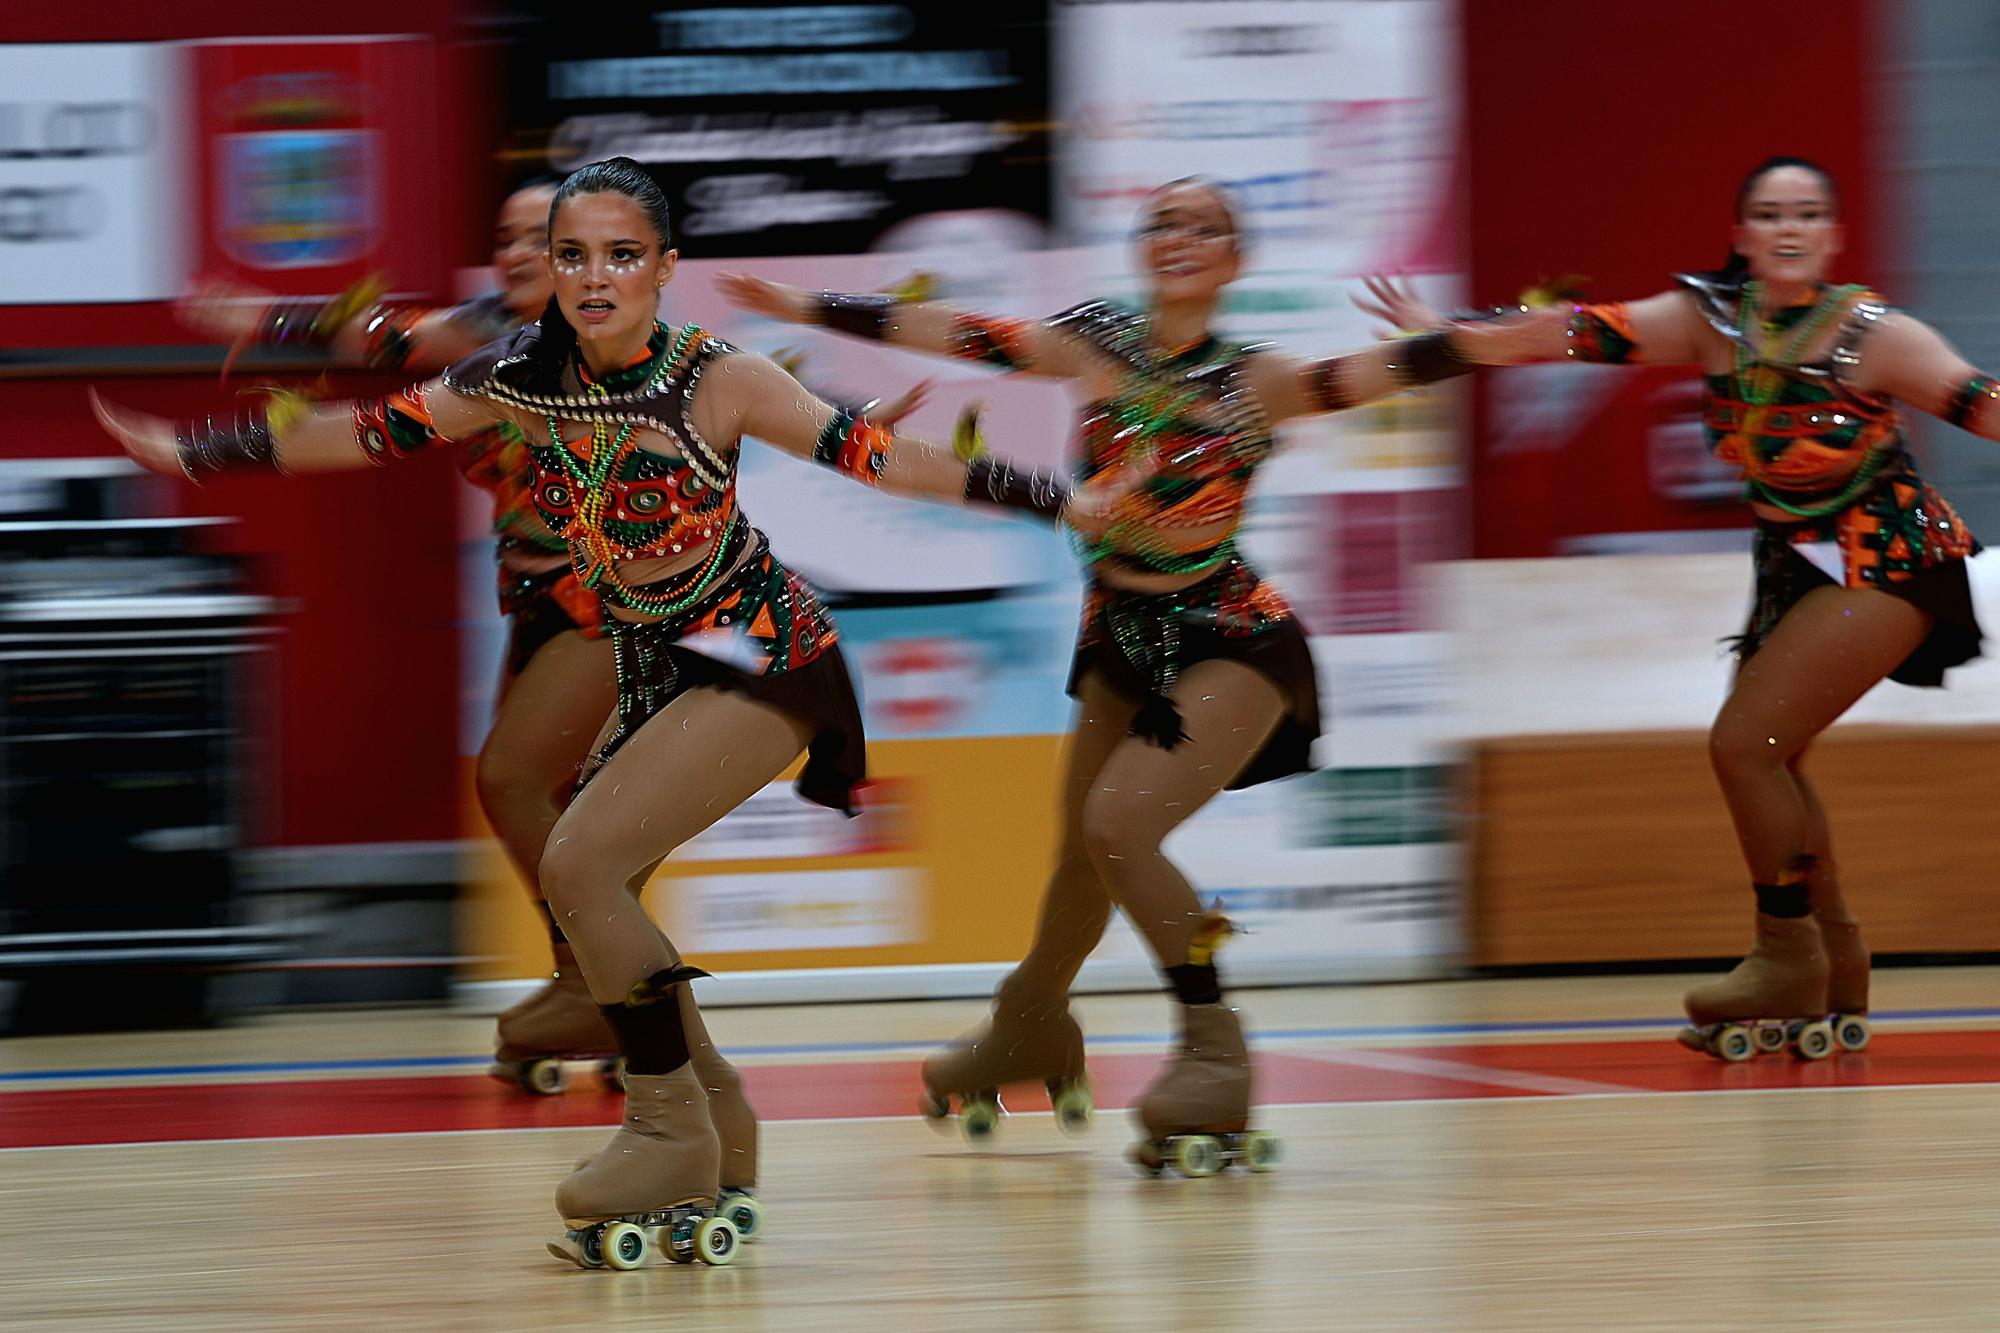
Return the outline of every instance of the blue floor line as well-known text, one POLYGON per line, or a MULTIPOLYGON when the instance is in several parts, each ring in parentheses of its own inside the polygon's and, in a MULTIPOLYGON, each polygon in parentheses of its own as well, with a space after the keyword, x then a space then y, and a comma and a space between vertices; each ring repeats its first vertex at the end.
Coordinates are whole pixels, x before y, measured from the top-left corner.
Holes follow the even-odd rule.
MULTIPOLYGON (((459 1055, 282 1061, 223 1062, 200 1064, 0 1072, 0 1085, 84 1079, 135 1079, 215 1075, 417 1071, 483 1068, 492 1062, 488 1055, 459 1055)), ((1289 1029, 1256 1029, 1256 1037, 1263 1042, 1341 1039, 1508 1035, 1586 1031, 1615 1032, 1653 1030, 1680 1026, 1684 1019, 1594 1019, 1365 1026, 1289 1029)), ((939 1044, 934 1040, 906 1042, 845 1042, 733 1046, 728 1053, 742 1057, 877 1054, 929 1051, 939 1044)), ((1920 1022, 2000 1018, 2000 1007, 1887 1011, 1870 1015, 1872 1022, 1920 1022)), ((1162 1046, 1170 1040, 1166 1033, 1096 1035, 1087 1039, 1090 1046, 1162 1046)))

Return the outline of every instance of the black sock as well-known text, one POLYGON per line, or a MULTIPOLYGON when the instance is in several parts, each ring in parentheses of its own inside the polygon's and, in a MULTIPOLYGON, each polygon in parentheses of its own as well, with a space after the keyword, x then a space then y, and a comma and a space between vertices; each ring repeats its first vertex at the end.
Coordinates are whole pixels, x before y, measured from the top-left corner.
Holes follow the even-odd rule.
POLYGON ((599 1006, 616 1037, 629 1074, 658 1075, 670 1073, 689 1063, 689 1051, 679 1003, 670 998, 665 1001, 633 1007, 621 1004, 599 1006))
POLYGON ((1807 886, 1803 883, 1776 884, 1756 884, 1752 885, 1757 901, 1757 910, 1762 914, 1782 918, 1802 918, 1809 915, 1810 909, 1807 886))
POLYGON ((1212 965, 1181 964, 1165 969, 1165 973, 1178 1000, 1186 1005, 1214 1004, 1221 1000, 1221 990, 1217 969, 1212 965))

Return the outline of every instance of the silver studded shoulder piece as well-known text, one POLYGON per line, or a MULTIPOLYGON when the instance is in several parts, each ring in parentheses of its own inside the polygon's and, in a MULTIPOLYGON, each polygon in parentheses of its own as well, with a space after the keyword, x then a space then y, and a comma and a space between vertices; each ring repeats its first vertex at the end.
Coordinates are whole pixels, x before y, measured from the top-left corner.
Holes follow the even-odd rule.
POLYGON ((1674 282, 1690 293, 1700 314, 1709 325, 1733 343, 1756 355, 1758 350, 1737 322, 1743 291, 1742 281, 1735 279, 1725 279, 1716 273, 1674 273, 1674 282))
POLYGON ((1854 302, 1840 325, 1825 367, 1834 379, 1845 382, 1850 372, 1859 366, 1866 337, 1892 310, 1871 292, 1863 295, 1854 302))
POLYGON ((1077 338, 1116 361, 1136 369, 1145 365, 1145 316, 1109 301, 1090 301, 1073 306, 1048 319, 1047 327, 1077 338))

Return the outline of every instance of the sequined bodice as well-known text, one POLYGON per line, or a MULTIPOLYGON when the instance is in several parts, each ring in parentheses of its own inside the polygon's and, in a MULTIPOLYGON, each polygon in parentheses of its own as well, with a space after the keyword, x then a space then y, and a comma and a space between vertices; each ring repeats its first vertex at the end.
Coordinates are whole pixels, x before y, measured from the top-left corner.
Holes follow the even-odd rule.
POLYGON ((1892 400, 1855 390, 1841 375, 1859 364, 1861 341, 1888 310, 1873 293, 1855 287, 1843 309, 1828 351, 1815 359, 1789 365, 1766 349, 1790 332, 1798 345, 1809 347, 1819 342, 1810 323, 1817 311, 1793 310, 1760 340, 1742 327, 1754 308, 1743 287, 1695 275, 1677 275, 1710 325, 1730 341, 1736 361, 1730 373, 1705 375, 1705 434, 1712 453, 1741 470, 1749 500, 1804 517, 1840 510, 1889 478, 1914 475, 1892 400))
POLYGON ((536 513, 556 536, 572 541, 581 514, 584 527, 600 531, 621 559, 673 555, 710 538, 733 504, 734 473, 723 488, 716 488, 684 457, 668 457, 638 447, 630 441, 618 453, 606 475, 593 480, 596 440, 588 434, 555 443, 529 446, 534 472, 533 502, 536 513))
POLYGON ((510 430, 523 441, 533 470, 532 503, 537 517, 569 545, 573 565, 587 586, 596 586, 616 561, 673 556, 710 544, 724 529, 735 505, 736 452, 711 449, 692 422, 692 401, 705 365, 733 349, 690 324, 677 335, 657 325, 644 354, 633 363, 594 381, 579 364, 572 369, 580 385, 575 393, 541 396, 494 381, 483 387, 488 396, 542 417, 542 430, 514 425, 510 430), (676 452, 669 455, 640 447, 642 429, 661 435, 676 452))
POLYGON ((1101 303, 1076 308, 1056 320, 1103 353, 1116 376, 1110 392, 1088 404, 1077 431, 1078 481, 1115 483, 1128 470, 1140 480, 1120 509, 1134 535, 1146 529, 1205 528, 1226 524, 1227 532, 1195 551, 1177 545, 1171 554, 1143 543, 1112 542, 1094 555, 1112 555, 1166 572, 1189 572, 1227 556, 1255 473, 1274 447, 1272 433, 1245 380, 1245 365, 1253 349, 1212 338, 1174 355, 1158 355, 1149 348, 1145 316, 1101 303))

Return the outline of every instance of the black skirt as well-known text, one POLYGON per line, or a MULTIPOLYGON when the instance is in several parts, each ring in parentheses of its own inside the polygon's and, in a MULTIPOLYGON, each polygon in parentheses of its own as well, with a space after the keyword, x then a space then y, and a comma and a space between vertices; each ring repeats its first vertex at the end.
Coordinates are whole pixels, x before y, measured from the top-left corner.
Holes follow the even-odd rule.
POLYGON ((1145 595, 1100 587, 1094 589, 1068 676, 1067 692, 1074 698, 1086 673, 1094 672, 1123 699, 1138 706, 1129 734, 1171 750, 1182 736, 1179 712, 1168 695, 1180 675, 1197 662, 1215 660, 1239 661, 1271 679, 1288 699, 1287 712, 1270 738, 1225 789, 1237 790, 1313 770, 1309 750, 1322 731, 1318 678, 1304 629, 1293 614, 1256 622, 1255 628, 1226 631, 1222 624, 1244 625, 1240 599, 1231 595, 1252 572, 1240 564, 1188 589, 1165 595, 1145 595), (1120 629, 1132 644, 1121 648, 1120 629))
MULTIPOLYGON (((1891 681, 1914 687, 1941 687, 1946 670, 1981 656, 1982 631, 1973 605, 1965 559, 1951 559, 1932 564, 1903 579, 1872 581, 1864 585, 1907 601, 1932 616, 1932 628, 1920 645, 1888 676, 1891 681)), ((1756 533, 1754 603, 1744 633, 1732 641, 1739 661, 1748 661, 1762 646, 1786 613, 1816 587, 1844 586, 1797 551, 1784 525, 1762 524, 1756 533)))
MULTIPOLYGON (((656 660, 670 664, 671 680, 659 680, 648 694, 651 709, 622 718, 617 731, 587 765, 579 789, 650 719, 687 691, 706 687, 728 690, 778 708, 808 726, 807 760, 794 788, 807 800, 850 816, 856 815, 855 792, 867 779, 865 731, 857 693, 838 643, 829 643, 811 661, 778 673, 752 674, 681 646, 668 646, 656 660)), ((649 627, 614 623, 613 636, 649 627)))

